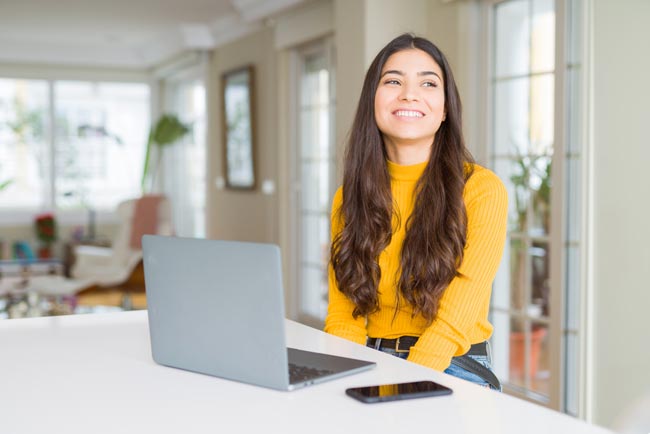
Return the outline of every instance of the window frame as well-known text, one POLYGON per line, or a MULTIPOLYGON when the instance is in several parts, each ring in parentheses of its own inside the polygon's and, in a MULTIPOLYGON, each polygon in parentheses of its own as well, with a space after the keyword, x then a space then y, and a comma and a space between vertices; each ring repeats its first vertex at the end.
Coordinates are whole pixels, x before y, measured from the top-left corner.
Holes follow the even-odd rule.
MULTIPOLYGON (((178 236, 204 238, 207 233, 207 216, 209 191, 208 186, 208 149, 209 145, 207 132, 209 121, 208 107, 209 103, 209 97, 207 89, 209 78, 207 71, 207 56, 202 56, 198 61, 171 73, 159 80, 159 86, 162 94, 161 101, 162 112, 171 112, 183 119, 178 110, 180 88, 189 83, 200 83, 205 93, 205 112, 203 116, 206 127, 206 134, 202 137, 205 156, 203 171, 203 202, 201 210, 203 222, 196 226, 192 223, 193 233, 183 233, 184 227, 177 227, 178 236)), ((162 164, 155 188, 164 192, 173 200, 173 193, 166 190, 166 184, 170 182, 169 177, 175 177, 173 160, 167 155, 162 158, 162 164)), ((174 208, 174 222, 182 222, 179 216, 188 210, 174 208)), ((182 141, 188 141, 185 137, 182 141)))
MULTIPOLYGON (((566 196, 565 161, 566 157, 568 113, 567 102, 569 95, 567 81, 567 46, 570 36, 567 32, 568 9, 570 0, 555 0, 555 18, 554 115, 554 131, 551 181, 553 186, 551 190, 551 230, 549 234, 549 248, 550 260, 549 267, 550 291, 549 342, 550 354, 549 367, 551 374, 548 402, 541 402, 530 395, 506 388, 507 392, 521 398, 561 411, 566 411, 565 356, 564 335, 566 331, 565 321, 566 279, 567 274, 565 249, 566 231, 566 196)), ((482 0, 480 13, 483 33, 481 51, 486 54, 480 57, 481 65, 480 70, 479 89, 484 89, 480 98, 484 111, 479 123, 480 153, 486 162, 492 162, 493 110, 494 95, 492 87, 494 64, 494 45, 495 26, 493 12, 495 6, 508 0, 482 0)), ((581 283, 579 304, 583 305, 586 299, 585 287, 587 278, 585 263, 588 258, 588 246, 586 210, 587 185, 584 181, 587 176, 587 149, 584 145, 581 166, 582 187, 579 193, 582 199, 579 205, 582 211, 581 216, 582 234, 580 242, 580 267, 581 283)), ((580 331, 582 337, 578 360, 582 371, 578 389, 578 417, 585 417, 585 403, 588 396, 585 362, 587 349, 584 341, 589 339, 585 308, 581 308, 580 331)), ((584 23, 585 10, 579 19, 584 23)), ((586 132, 584 121, 580 128, 586 132)), ((584 109, 579 115, 585 119, 584 109)), ((580 83, 581 88, 585 88, 584 83, 580 83)), ((586 53, 583 42, 582 51, 586 53)), ((582 80, 586 80, 583 74, 582 80)))
MULTIPOLYGON (((291 129, 292 133, 290 148, 290 174, 289 227, 301 227, 303 215, 301 192, 303 187, 302 182, 301 166, 303 159, 300 150, 300 117, 302 106, 300 100, 301 96, 302 60, 307 56, 313 53, 324 53, 329 67, 329 98, 328 103, 330 111, 329 125, 330 133, 330 195, 333 196, 337 187, 335 175, 336 169, 336 147, 334 141, 336 103, 336 69, 334 51, 334 41, 332 35, 326 35, 319 39, 294 47, 289 54, 291 91, 290 112, 291 129)), ((305 265, 301 257, 302 245, 302 231, 291 231, 290 241, 289 276, 289 283, 293 293, 291 310, 294 318, 298 321, 317 328, 323 328, 324 318, 319 318, 306 312, 302 308, 303 297, 302 274, 305 265)), ((329 207, 326 212, 328 225, 329 225, 329 207)))

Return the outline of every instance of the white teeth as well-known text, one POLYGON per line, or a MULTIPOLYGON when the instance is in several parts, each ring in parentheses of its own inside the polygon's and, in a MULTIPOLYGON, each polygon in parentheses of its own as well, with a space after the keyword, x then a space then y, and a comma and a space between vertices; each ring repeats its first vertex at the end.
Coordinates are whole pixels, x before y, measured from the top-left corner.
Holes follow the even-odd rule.
POLYGON ((397 116, 404 117, 423 117, 423 114, 417 111, 399 110, 395 112, 396 117, 397 116))

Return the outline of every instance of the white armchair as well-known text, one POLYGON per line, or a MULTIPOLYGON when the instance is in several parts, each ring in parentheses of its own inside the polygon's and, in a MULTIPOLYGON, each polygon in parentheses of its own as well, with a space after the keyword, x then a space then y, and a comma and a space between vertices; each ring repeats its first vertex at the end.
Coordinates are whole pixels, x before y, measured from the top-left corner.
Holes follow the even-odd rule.
MULTIPOLYGON (((142 252, 139 238, 143 233, 133 233, 142 230, 142 225, 135 227, 133 223, 141 220, 144 216, 138 216, 136 212, 142 212, 143 208, 137 203, 144 198, 125 200, 118 205, 117 212, 120 221, 119 228, 110 248, 90 246, 79 246, 75 248, 75 254, 76 260, 71 270, 72 279, 81 279, 93 282, 100 289, 128 289, 128 282, 142 260, 142 252)), ((147 214, 145 218, 158 218, 153 225, 149 222, 149 228, 156 228, 153 233, 161 235, 173 235, 171 204, 166 197, 155 197, 155 201, 149 202, 148 206, 154 206, 158 208, 147 214)), ((148 199, 152 199, 151 195, 148 199)))

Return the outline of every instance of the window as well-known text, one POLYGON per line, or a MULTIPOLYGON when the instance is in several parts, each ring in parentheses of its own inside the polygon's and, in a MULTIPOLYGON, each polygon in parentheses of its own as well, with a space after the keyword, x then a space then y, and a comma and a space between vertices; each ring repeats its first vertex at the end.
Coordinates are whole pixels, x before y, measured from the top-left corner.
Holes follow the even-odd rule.
POLYGON ((335 161, 333 137, 334 87, 330 53, 332 46, 328 39, 323 42, 306 47, 297 53, 297 75, 299 79, 296 120, 298 125, 298 133, 295 166, 293 170, 296 189, 298 193, 294 208, 294 221, 298 222, 298 230, 294 242, 296 257, 295 279, 299 293, 298 320, 320 328, 326 316, 328 283, 327 275, 329 256, 330 234, 330 210, 334 189, 334 179, 335 161))
POLYGON ((174 204, 173 211, 173 219, 175 231, 178 236, 197 237, 206 237, 206 211, 206 104, 205 87, 198 73, 193 76, 166 82, 166 104, 168 111, 176 114, 181 122, 190 126, 190 133, 178 142, 164 149, 163 154, 164 162, 163 166, 164 174, 162 178, 164 191, 174 204))
POLYGON ((71 208, 86 205, 98 209, 113 210, 116 204, 123 199, 140 195, 139 185, 142 173, 149 122, 149 86, 138 84, 75 82, 54 82, 55 110, 56 114, 55 157, 55 203, 57 208, 71 208))
POLYGON ((490 45, 490 122, 489 152, 491 165, 507 186, 510 198, 508 242, 503 261, 494 284, 491 317, 495 330, 492 341, 495 355, 494 367, 509 392, 578 416, 579 358, 581 332, 579 311, 582 244, 580 234, 581 208, 581 135, 580 16, 581 0, 490 0, 488 16, 493 30, 490 45))
POLYGON ((32 213, 44 209, 71 210, 82 208, 112 211, 119 201, 140 195, 140 181, 149 126, 149 85, 139 83, 115 83, 76 81, 49 81, 10 79, 0 79, 0 157, 0 183, 7 179, 11 182, 0 194, 0 207, 6 211, 20 211, 32 213))
POLYGON ((40 209, 48 206, 49 148, 45 145, 48 141, 49 99, 48 83, 44 81, 4 79, 0 78, 0 184, 7 184, 0 194, 0 207, 4 210, 15 209, 40 209))
POLYGON ((493 118, 492 165, 508 187, 510 199, 509 230, 506 262, 496 288, 493 303, 493 317, 497 330, 509 330, 509 335, 495 336, 495 351, 501 353, 507 348, 509 355, 508 360, 500 360, 500 375, 510 386, 548 396, 548 332, 550 312, 549 284, 550 228, 550 176, 554 142, 555 12, 553 0, 514 0, 499 3, 494 6, 494 61, 491 82, 493 93, 493 118))

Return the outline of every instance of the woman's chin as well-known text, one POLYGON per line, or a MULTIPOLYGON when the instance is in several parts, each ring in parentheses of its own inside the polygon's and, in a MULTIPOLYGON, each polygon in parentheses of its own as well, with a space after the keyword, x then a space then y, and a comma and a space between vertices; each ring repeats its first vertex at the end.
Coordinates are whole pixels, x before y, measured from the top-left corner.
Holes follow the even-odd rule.
POLYGON ((402 134, 400 135, 395 135, 391 137, 393 142, 398 146, 402 145, 407 146, 419 146, 417 145, 427 146, 432 145, 434 138, 433 136, 424 136, 420 134, 402 134))

